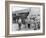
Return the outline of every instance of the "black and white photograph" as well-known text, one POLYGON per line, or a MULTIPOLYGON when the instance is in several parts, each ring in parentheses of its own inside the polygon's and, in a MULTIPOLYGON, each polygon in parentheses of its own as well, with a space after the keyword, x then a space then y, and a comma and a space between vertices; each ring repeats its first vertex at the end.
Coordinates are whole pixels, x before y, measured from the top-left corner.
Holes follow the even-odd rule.
POLYGON ((40 30, 40 8, 39 7, 20 7, 19 6, 17 7, 16 5, 13 9, 16 9, 12 11, 12 27, 13 29, 12 29, 13 31, 28 31, 28 30, 40 30), (17 10, 16 10, 17 9, 17 10))

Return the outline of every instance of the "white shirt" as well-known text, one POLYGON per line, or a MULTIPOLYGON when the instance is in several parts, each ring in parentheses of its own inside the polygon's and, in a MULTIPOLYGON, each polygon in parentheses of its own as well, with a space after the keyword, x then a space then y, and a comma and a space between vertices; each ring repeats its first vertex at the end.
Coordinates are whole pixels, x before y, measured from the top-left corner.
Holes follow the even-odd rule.
POLYGON ((18 22, 21 23, 21 19, 19 19, 18 22))

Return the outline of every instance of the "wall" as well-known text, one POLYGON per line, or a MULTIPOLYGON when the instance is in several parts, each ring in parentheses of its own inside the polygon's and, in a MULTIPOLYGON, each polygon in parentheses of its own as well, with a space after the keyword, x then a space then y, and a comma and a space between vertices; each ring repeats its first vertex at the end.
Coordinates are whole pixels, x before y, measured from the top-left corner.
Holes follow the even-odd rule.
MULTIPOLYGON (((5 10, 4 9, 5 9, 5 0, 0 0, 0 38, 5 38, 4 36, 5 36, 5 10)), ((16 37, 16 38, 46 38, 46 28, 45 28, 45 35, 40 35, 40 36, 26 36, 26 37, 16 37)), ((16 0, 16 1, 26 1, 26 2, 43 2, 46 3, 46 0, 16 0)), ((46 10, 46 4, 45 4, 45 10, 46 10)), ((46 20, 45 20, 45 25, 46 25, 46 20)), ((15 0, 12 0, 12 1, 15 1, 15 0)), ((45 13, 45 16, 46 16, 46 13, 45 13)), ((11 38, 13 38, 12 36, 11 38)), ((45 18, 46 19, 46 17, 45 18)), ((46 26, 45 27, 46 27, 46 26)), ((15 37, 14 38, 15 38, 15 37)))

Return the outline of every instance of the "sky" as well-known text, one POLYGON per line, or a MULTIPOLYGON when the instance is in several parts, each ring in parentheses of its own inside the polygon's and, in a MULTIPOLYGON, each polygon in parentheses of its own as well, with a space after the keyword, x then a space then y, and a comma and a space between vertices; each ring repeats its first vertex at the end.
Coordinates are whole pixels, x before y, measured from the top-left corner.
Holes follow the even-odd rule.
MULTIPOLYGON (((14 6, 13 8, 12 6, 12 11, 16 12, 14 11, 24 10, 25 11, 24 9, 28 9, 26 10, 30 9, 30 13, 33 14, 40 14, 40 8, 38 7, 24 7, 14 6)), ((20 11, 20 12, 21 12, 22 11, 20 11)))

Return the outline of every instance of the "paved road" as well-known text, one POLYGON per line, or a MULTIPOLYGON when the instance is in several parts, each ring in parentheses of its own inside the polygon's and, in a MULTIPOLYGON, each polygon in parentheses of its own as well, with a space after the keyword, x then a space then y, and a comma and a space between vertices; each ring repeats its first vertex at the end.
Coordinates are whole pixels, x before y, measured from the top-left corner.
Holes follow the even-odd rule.
MULTIPOLYGON (((17 23, 15 25, 14 23, 12 27, 13 29, 11 30, 16 31, 20 31, 17 23)), ((29 30, 27 25, 25 29, 25 25, 22 24, 21 27, 21 31, 22 31, 26 30, 24 31, 30 30, 34 30, 30 28, 29 30)))

